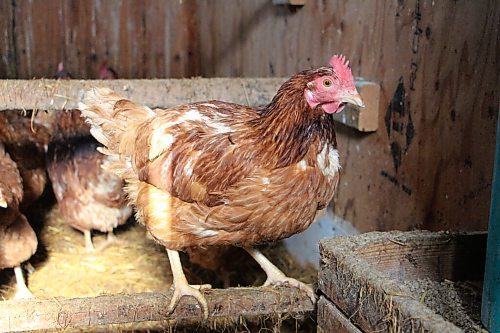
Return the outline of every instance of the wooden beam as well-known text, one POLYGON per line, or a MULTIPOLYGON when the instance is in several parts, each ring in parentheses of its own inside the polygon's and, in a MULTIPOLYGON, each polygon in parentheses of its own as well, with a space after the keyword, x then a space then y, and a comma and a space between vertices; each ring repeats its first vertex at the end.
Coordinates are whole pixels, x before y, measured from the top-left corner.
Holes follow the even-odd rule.
POLYGON ((318 328, 318 333, 326 333, 330 332, 341 333, 362 333, 362 331, 357 328, 333 303, 323 296, 321 296, 318 302, 317 320, 318 328))
MULTIPOLYGON (((318 280, 318 288, 327 300, 331 301, 347 318, 363 332, 446 332, 455 333, 463 331, 443 317, 419 300, 403 282, 421 279, 428 279, 434 281, 481 281, 485 254, 486 234, 482 232, 458 233, 419 231, 404 232, 394 231, 391 232, 375 232, 354 236, 325 238, 320 243, 321 265, 318 280)), ((321 319, 321 309, 319 304, 318 314, 321 319)))
MULTIPOLYGON (((45 79, 33 80, 0 80, 0 110, 49 110, 76 109, 83 91, 96 87, 108 87, 127 98, 154 108, 166 108, 197 101, 213 100, 221 100, 246 105, 256 106, 268 104, 286 78, 194 78, 190 79, 127 80, 49 80, 45 79)), ((357 80, 356 84, 367 107, 361 109, 349 108, 334 117, 338 121, 361 131, 375 131, 378 126, 378 115, 380 88, 378 84, 362 80, 357 80)))
POLYGON ((357 79, 355 83, 358 90, 365 104, 365 108, 359 108, 347 105, 343 111, 333 115, 335 120, 343 124, 356 129, 362 132, 375 132, 378 128, 380 101, 380 94, 381 92, 379 84, 361 79, 357 79))
POLYGON ((218 322, 231 323, 238 323, 243 318, 254 319, 258 317, 275 318, 289 316, 296 316, 313 313, 315 307, 307 296, 295 288, 278 287, 280 288, 240 288, 216 289, 204 291, 209 305, 209 319, 204 322, 198 303, 191 297, 183 298, 176 309, 172 314, 168 314, 167 308, 171 298, 171 291, 165 294, 157 293, 143 293, 128 295, 107 295, 85 298, 41 300, 21 300, 0 302, 0 332, 14 332, 44 330, 52 330, 97 327, 104 325, 147 322, 158 322, 165 327, 193 324, 213 325, 218 322))
POLYGON ((238 79, 222 78, 193 78, 189 79, 128 80, 49 80, 45 79, 35 80, 0 80, 0 110, 19 109, 55 110, 66 109, 76 109, 81 96, 84 91, 97 87, 107 87, 115 91, 124 97, 152 107, 166 108, 191 102, 208 100, 212 99, 223 100, 246 105, 262 105, 268 103, 280 85, 284 82, 283 78, 238 79))

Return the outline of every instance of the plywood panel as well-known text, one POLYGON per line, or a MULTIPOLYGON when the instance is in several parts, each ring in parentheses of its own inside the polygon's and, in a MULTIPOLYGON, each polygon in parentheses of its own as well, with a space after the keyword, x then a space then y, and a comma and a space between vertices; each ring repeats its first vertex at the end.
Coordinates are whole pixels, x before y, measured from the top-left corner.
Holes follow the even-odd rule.
POLYGON ((373 134, 361 134, 346 127, 337 127, 343 174, 335 205, 335 212, 363 231, 418 228, 439 229, 486 229, 490 197, 495 125, 499 102, 499 57, 498 31, 500 24, 500 4, 494 0, 462 1, 405 0, 309 1, 304 7, 276 6, 270 1, 219 0, 147 1, 132 0, 88 1, 35 0, 30 2, 1 2, 0 34, 5 37, 0 44, 0 77, 5 78, 51 77, 58 61, 63 60, 76 78, 97 78, 99 62, 107 60, 121 78, 152 78, 204 76, 253 77, 275 77, 288 76, 302 69, 325 65, 331 53, 344 53, 351 61, 354 74, 380 83, 382 92, 379 130, 373 134))

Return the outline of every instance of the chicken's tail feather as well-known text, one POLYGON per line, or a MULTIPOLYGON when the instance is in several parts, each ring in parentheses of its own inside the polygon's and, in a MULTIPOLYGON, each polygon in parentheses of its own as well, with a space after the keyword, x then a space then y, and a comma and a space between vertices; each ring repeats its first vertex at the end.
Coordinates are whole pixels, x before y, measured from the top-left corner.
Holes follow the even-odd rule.
POLYGON ((94 88, 85 93, 79 105, 82 115, 91 127, 90 132, 106 148, 101 148, 101 152, 107 155, 130 155, 133 148, 133 141, 135 140, 137 127, 148 119, 156 115, 152 110, 145 106, 140 105, 123 98, 108 88, 94 88))

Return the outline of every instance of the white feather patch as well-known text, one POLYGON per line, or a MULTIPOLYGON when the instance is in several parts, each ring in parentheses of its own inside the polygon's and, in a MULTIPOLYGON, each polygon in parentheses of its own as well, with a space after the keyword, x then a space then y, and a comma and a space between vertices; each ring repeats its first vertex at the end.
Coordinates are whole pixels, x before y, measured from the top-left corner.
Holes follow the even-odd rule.
POLYGON ((207 237, 216 236, 219 234, 218 232, 214 230, 204 229, 194 230, 194 234, 200 237, 207 237))
POLYGON ((187 162, 183 169, 184 172, 187 177, 191 177, 193 172, 193 165, 194 161, 198 159, 198 158, 201 154, 201 151, 196 151, 190 157, 187 162))
POLYGON ((325 144, 322 150, 317 156, 317 160, 318 166, 324 175, 328 177, 333 178, 340 168, 339 155, 337 150, 333 146, 325 144))
POLYGON ((270 179, 267 177, 262 177, 261 180, 263 184, 268 185, 270 184, 270 179))
POLYGON ((208 122, 208 125, 214 128, 218 134, 228 133, 232 132, 232 128, 223 124, 219 122, 210 122, 212 121, 208 122))
POLYGON ((298 168, 302 171, 305 171, 307 167, 307 162, 303 159, 297 163, 298 168))
POLYGON ((171 134, 166 133, 167 127, 168 124, 164 124, 159 127, 153 131, 151 138, 150 147, 151 147, 148 156, 149 160, 152 160, 159 156, 160 154, 169 149, 175 141, 175 137, 171 134))
POLYGON ((90 132, 93 137, 102 144, 106 146, 110 145, 109 144, 109 141, 100 128, 92 126, 90 129, 90 132))
POLYGON ((213 108, 218 108, 218 106, 214 104, 210 103, 202 103, 199 105, 201 105, 213 108))

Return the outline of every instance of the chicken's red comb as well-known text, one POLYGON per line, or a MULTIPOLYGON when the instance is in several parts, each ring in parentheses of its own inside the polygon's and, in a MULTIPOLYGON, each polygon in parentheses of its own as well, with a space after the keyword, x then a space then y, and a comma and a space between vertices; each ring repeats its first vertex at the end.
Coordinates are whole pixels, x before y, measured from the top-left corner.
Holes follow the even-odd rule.
POLYGON ((352 76, 352 74, 351 70, 349 66, 349 61, 342 55, 335 55, 333 56, 332 56, 329 62, 332 67, 337 73, 340 77, 345 78, 349 77, 347 76, 352 76))

